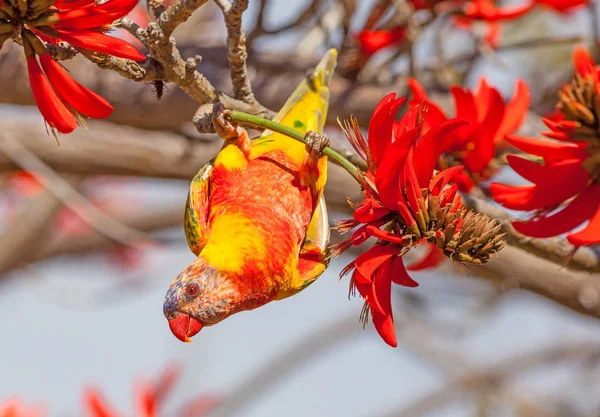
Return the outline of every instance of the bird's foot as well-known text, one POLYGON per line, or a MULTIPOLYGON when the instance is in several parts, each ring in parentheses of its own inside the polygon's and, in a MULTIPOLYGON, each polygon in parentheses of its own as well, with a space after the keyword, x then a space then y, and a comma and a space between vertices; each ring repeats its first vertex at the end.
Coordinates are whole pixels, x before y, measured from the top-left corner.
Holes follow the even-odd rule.
POLYGON ((231 121, 231 110, 225 108, 222 103, 217 103, 213 105, 212 122, 216 132, 220 137, 226 140, 233 140, 238 138, 245 130, 231 121))
POLYGON ((316 161, 320 159, 323 155, 323 149, 329 145, 330 141, 328 137, 322 134, 312 131, 308 131, 305 136, 305 140, 307 151, 311 160, 316 161))

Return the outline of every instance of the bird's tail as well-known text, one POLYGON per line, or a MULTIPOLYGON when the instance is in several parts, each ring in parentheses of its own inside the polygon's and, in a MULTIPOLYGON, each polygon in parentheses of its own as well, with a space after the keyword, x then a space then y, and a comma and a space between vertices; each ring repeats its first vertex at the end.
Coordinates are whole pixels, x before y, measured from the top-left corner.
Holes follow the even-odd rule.
POLYGON ((322 132, 325 121, 327 116, 330 94, 329 86, 337 64, 337 58, 338 54, 335 49, 330 49, 322 58, 314 70, 305 77, 296 88, 274 119, 274 121, 293 128, 304 133, 309 130, 322 132))

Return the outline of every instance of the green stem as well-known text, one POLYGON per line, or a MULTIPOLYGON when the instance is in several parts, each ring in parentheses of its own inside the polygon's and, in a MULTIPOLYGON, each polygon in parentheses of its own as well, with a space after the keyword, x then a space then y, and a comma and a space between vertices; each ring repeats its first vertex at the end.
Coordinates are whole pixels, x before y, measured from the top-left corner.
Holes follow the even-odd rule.
MULTIPOLYGON (((239 111, 233 110, 231 113, 231 121, 251 126, 270 130, 287 136, 303 143, 306 143, 305 135, 287 126, 282 125, 271 120, 239 111)), ((348 172, 361 184, 360 170, 341 154, 328 146, 323 149, 322 153, 330 158, 334 162, 343 168, 348 172)))

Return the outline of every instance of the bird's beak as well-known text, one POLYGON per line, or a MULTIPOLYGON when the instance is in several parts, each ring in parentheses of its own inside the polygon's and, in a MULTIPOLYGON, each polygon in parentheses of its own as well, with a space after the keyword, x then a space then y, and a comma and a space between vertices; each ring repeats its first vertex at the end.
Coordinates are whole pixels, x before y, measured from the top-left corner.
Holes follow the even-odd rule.
POLYGON ((190 343, 191 341, 190 337, 192 337, 198 333, 203 327, 202 323, 195 318, 185 313, 181 313, 174 318, 168 321, 170 329, 176 338, 184 342, 190 343))

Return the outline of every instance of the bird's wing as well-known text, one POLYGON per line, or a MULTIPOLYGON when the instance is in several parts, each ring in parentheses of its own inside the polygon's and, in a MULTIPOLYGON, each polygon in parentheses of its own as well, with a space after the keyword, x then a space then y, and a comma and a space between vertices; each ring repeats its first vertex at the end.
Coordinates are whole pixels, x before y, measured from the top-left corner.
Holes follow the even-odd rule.
POLYGON ((208 233, 208 228, 207 223, 209 206, 210 190, 210 178, 214 164, 214 158, 204 165, 193 179, 190 185, 186 205, 184 222, 186 239, 192 252, 197 256, 205 245, 208 233))

